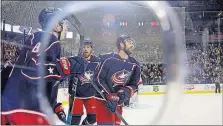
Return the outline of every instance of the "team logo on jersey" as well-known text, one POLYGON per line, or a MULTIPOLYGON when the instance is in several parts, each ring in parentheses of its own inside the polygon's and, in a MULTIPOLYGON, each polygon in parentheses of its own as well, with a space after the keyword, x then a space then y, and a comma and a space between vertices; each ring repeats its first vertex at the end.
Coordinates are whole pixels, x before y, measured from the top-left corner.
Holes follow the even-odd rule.
POLYGON ((94 74, 94 72, 89 70, 90 71, 86 71, 84 74, 84 76, 80 76, 79 78, 82 83, 82 84, 89 83, 90 79, 92 79, 94 74))
POLYGON ((54 68, 49 67, 48 72, 49 70, 49 74, 53 74, 54 72, 54 68))
POLYGON ((119 85, 125 84, 128 80, 131 74, 132 73, 128 71, 124 69, 124 70, 119 71, 113 74, 112 76, 112 80, 114 84, 114 86, 119 85))

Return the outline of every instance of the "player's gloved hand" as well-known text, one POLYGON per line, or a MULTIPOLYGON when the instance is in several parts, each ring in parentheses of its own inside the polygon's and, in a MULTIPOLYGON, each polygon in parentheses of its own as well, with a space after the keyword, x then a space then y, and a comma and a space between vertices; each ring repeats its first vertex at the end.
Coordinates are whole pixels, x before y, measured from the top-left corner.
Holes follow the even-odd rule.
POLYGON ((118 105, 119 98, 116 93, 111 93, 107 95, 106 94, 106 98, 107 100, 105 104, 106 108, 108 108, 108 110, 114 113, 115 112, 118 105))
POLYGON ((130 88, 126 87, 121 88, 117 93, 117 97, 118 95, 119 99, 118 103, 119 105, 124 103, 125 101, 129 100, 133 93, 130 88))
POLYGON ((60 120, 64 122, 65 124, 66 122, 66 115, 63 108, 61 103, 57 103, 55 107, 54 106, 54 111, 60 120))
POLYGON ((60 58, 59 62, 56 63, 57 70, 60 74, 62 77, 63 78, 71 74, 77 75, 82 74, 84 74, 85 70, 87 66, 87 62, 84 58, 77 56, 73 56, 75 57, 68 57, 70 58, 64 57, 60 58))

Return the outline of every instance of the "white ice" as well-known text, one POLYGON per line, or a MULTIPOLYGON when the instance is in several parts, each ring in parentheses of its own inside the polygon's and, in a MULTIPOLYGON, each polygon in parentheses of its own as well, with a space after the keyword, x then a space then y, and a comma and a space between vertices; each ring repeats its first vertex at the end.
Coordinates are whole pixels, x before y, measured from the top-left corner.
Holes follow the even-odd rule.
MULTIPOLYGON (((162 121, 158 123, 160 124, 167 125, 222 125, 222 94, 185 94, 183 97, 181 104, 180 111, 178 111, 178 115, 173 117, 172 113, 169 113, 169 118, 162 119, 162 121), (171 123, 166 123, 166 122, 170 122, 171 123), (170 120, 172 121, 167 121, 170 120)), ((164 95, 149 95, 147 96, 140 96, 139 98, 138 107, 134 108, 135 109, 129 108, 124 108, 123 113, 124 111, 123 116, 130 125, 148 125, 152 123, 150 122, 154 119, 156 114, 160 114, 157 112, 159 111, 164 99, 164 95)), ((69 106, 65 106, 66 112, 69 106)), ((161 114, 162 113, 157 117, 159 118, 161 114)))

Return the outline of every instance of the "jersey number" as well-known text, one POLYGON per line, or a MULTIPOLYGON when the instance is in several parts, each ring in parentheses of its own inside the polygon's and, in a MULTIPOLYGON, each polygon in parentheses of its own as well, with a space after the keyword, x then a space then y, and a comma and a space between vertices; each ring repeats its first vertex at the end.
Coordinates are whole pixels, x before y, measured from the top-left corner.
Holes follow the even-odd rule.
POLYGON ((37 43, 33 49, 32 48, 32 52, 37 53, 39 53, 40 49, 41 43, 37 43))

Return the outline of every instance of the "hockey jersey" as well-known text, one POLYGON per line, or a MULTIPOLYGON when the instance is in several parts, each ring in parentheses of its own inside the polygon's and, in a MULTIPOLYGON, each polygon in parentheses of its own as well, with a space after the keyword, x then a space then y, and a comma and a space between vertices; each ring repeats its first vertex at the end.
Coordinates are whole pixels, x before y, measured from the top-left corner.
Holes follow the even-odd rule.
MULTIPOLYGON (((88 64, 84 75, 82 76, 77 77, 77 84, 76 97, 83 98, 83 99, 95 96, 95 90, 92 85, 89 81, 89 79, 93 79, 94 75, 94 74, 96 70, 99 66, 100 64, 99 57, 92 55, 91 59, 89 61, 88 59, 88 64)), ((71 92, 70 89, 71 91, 71 86, 73 82, 74 81, 70 81, 69 88, 69 92, 71 92)))
POLYGON ((7 61, 4 65, 1 71, 1 95, 2 95, 5 88, 5 86, 8 80, 10 72, 11 72, 13 65, 10 61, 7 61))
MULTIPOLYGON (((140 74, 141 72, 139 63, 132 57, 129 56, 129 58, 125 60, 121 58, 118 54, 114 53, 108 53, 110 54, 101 55, 101 63, 100 67, 97 71, 97 73, 94 79, 94 81, 98 86, 101 90, 102 92, 107 94, 110 93, 115 93, 123 87, 128 87, 131 91, 133 94, 137 89, 138 91, 138 83, 140 79, 140 74)), ((101 98, 101 97, 97 92, 96 97, 101 98)))
MULTIPOLYGON (((19 109, 26 110, 30 110, 34 111, 41 112, 40 108, 39 104, 40 105, 39 101, 37 97, 38 81, 40 78, 37 71, 39 64, 42 64, 38 60, 40 48, 42 43, 41 42, 42 36, 47 32, 36 32, 30 36, 25 45, 21 51, 19 56, 12 70, 9 78, 6 84, 5 89, 3 93, 2 100, 2 112, 5 112, 19 109), (15 67, 17 66, 23 66, 21 67, 15 67)), ((55 62, 60 56, 61 50, 61 46, 56 36, 51 33, 46 33, 51 35, 50 36, 49 43, 48 45, 45 49, 46 58, 44 63, 55 62)), ((48 98, 50 99, 52 106, 56 103, 58 85, 57 85, 53 87, 54 82, 53 81, 47 82, 49 81, 45 82, 52 85, 46 87, 54 89, 52 90, 53 94, 49 94, 48 98)), ((43 77, 46 78, 52 76, 59 77, 58 75, 54 75, 52 68, 45 71, 51 74, 50 75, 50 76, 43 77)))

